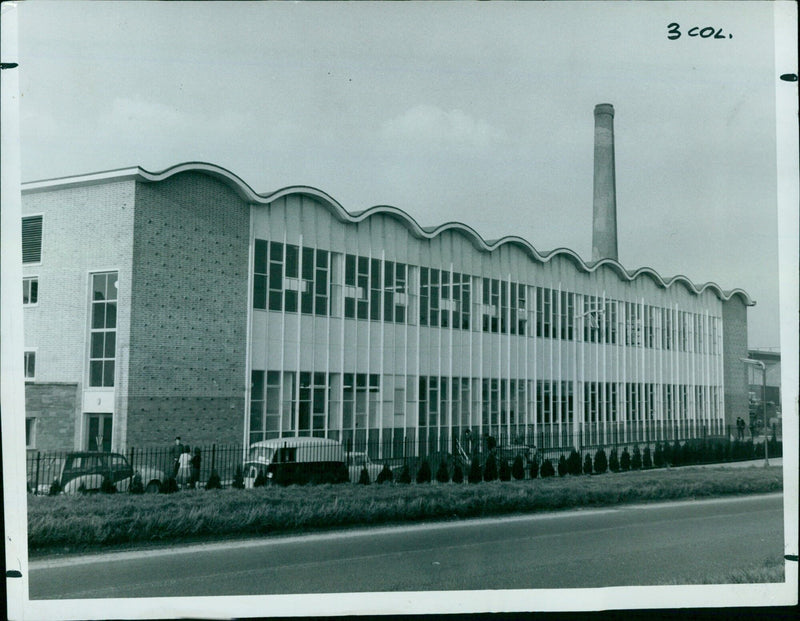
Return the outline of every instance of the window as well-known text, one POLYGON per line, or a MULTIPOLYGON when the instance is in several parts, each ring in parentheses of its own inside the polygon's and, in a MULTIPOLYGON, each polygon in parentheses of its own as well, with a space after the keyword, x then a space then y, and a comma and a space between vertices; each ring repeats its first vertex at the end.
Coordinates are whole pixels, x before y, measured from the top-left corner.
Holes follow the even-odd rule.
POLYGON ((551 298, 552 290, 541 287, 536 287, 536 294, 537 307, 536 318, 537 328, 536 335, 538 337, 550 338, 552 335, 552 302, 551 298))
POLYGON ((384 321, 399 323, 405 323, 408 302, 407 283, 407 265, 390 261, 384 261, 384 270, 383 297, 384 321))
POLYGON ((38 301, 38 277, 27 277, 23 279, 23 305, 27 306, 36 305, 38 301))
POLYGON ((368 319, 369 305, 369 259, 365 257, 358 257, 347 253, 345 257, 345 318, 368 319))
POLYGON ((28 417, 26 420, 26 448, 29 449, 35 448, 36 434, 36 418, 28 417))
POLYGON ((497 333, 499 330, 499 320, 501 311, 500 300, 500 281, 496 279, 483 278, 483 290, 482 297, 483 303, 482 320, 484 332, 492 332, 497 333))
POLYGON ((268 309, 273 311, 300 312, 307 314, 329 315, 329 289, 330 253, 324 250, 256 239, 254 249, 253 305, 255 309, 268 309))
POLYGON ((35 381, 36 352, 33 350, 26 350, 24 353, 24 378, 26 382, 31 382, 35 381))
POLYGON ((37 263, 41 262, 42 238, 42 215, 37 216, 27 217, 22 218, 22 263, 37 263))
POLYGON ((98 273, 91 276, 92 288, 90 306, 91 323, 90 328, 89 383, 91 387, 114 387, 115 359, 116 349, 115 345, 116 335, 117 295, 118 281, 117 272, 98 273))

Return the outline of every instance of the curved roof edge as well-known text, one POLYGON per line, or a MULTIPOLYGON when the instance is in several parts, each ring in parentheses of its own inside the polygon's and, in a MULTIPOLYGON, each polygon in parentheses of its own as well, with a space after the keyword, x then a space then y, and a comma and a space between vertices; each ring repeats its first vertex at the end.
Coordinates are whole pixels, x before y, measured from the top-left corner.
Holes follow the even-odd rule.
POLYGON ((478 251, 491 252, 506 244, 517 246, 533 259, 541 263, 546 263, 557 257, 567 258, 585 273, 593 273, 602 266, 610 267, 622 280, 631 282, 640 277, 648 276, 657 286, 667 289, 679 283, 698 296, 708 289, 725 302, 737 295, 748 307, 756 304, 743 289, 738 288, 726 291, 712 281, 698 286, 682 274, 666 279, 649 267, 643 267, 629 273, 617 260, 607 259, 587 263, 573 250, 566 248, 558 248, 545 252, 540 252, 526 240, 517 236, 506 236, 500 239, 488 241, 482 238, 479 233, 465 223, 452 221, 433 227, 421 227, 413 217, 401 209, 387 205, 377 205, 360 212, 350 213, 337 201, 323 191, 313 187, 300 185, 288 186, 266 194, 258 194, 241 178, 221 166, 204 162, 185 162, 157 172, 152 172, 140 167, 120 169, 76 177, 67 177, 22 184, 24 192, 98 183, 123 179, 134 179, 147 182, 158 182, 183 172, 200 172, 224 182, 242 199, 255 204, 268 204, 288 195, 300 194, 316 198, 329 209, 332 215, 343 222, 356 224, 378 214, 392 216, 400 222, 418 239, 432 239, 447 231, 457 232, 465 236, 478 251))

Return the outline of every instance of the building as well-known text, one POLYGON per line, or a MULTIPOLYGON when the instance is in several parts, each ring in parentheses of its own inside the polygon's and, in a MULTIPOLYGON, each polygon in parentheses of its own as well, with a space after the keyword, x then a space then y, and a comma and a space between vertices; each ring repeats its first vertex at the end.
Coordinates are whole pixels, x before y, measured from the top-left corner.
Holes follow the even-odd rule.
POLYGON ((780 424, 781 418, 781 356, 779 351, 760 349, 749 349, 748 358, 761 361, 765 364, 766 378, 766 383, 760 369, 752 365, 748 365, 748 384, 751 418, 758 415, 763 421, 763 398, 762 393, 766 391, 767 415, 771 427, 773 423, 780 424))
POLYGON ((595 176, 595 257, 589 264, 568 248, 542 253, 518 236, 487 242, 466 224, 452 222, 426 229, 398 208, 382 206, 351 214, 323 191, 308 187, 291 187, 259 195, 228 170, 206 163, 184 163, 159 173, 133 168, 23 184, 23 250, 27 428, 29 449, 100 448, 117 450, 168 443, 177 434, 193 442, 247 442, 288 435, 316 435, 367 443, 379 453, 413 440, 422 451, 450 450, 469 428, 473 437, 490 435, 515 443, 534 436, 542 447, 628 442, 719 433, 747 410, 746 310, 753 303, 743 290, 724 291, 713 282, 697 286, 682 276, 666 279, 647 266, 630 272, 616 261, 616 221, 613 189, 613 129, 608 140, 608 104, 596 108, 596 157, 612 169, 595 176))

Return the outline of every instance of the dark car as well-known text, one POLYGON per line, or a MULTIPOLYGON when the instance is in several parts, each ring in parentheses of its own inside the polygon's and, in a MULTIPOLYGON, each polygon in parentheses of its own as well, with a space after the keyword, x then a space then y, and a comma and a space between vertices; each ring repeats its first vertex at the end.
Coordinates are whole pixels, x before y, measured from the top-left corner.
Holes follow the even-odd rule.
POLYGON ((145 491, 149 493, 155 493, 159 491, 164 480, 164 474, 159 470, 147 467, 138 468, 135 472, 124 455, 116 453, 92 452, 73 452, 66 455, 60 475, 57 480, 61 490, 65 493, 90 492, 100 491, 105 477, 113 484, 117 491, 128 491, 135 475, 139 474, 145 491))

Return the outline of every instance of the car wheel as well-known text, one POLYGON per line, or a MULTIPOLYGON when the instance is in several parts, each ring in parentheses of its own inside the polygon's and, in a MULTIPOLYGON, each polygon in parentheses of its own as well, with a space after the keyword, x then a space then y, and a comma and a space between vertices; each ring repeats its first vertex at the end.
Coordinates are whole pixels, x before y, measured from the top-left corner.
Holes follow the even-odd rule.
POLYGON ((160 489, 160 484, 156 481, 152 481, 145 487, 145 493, 150 494, 154 494, 159 493, 160 489))

